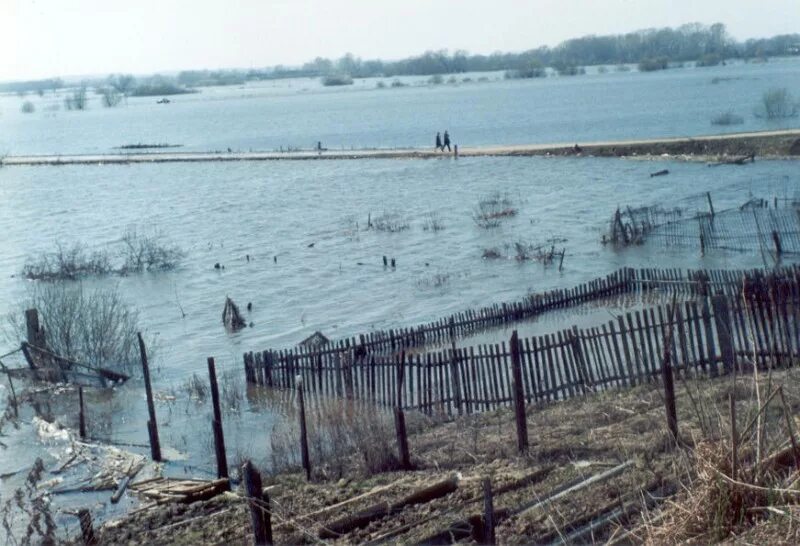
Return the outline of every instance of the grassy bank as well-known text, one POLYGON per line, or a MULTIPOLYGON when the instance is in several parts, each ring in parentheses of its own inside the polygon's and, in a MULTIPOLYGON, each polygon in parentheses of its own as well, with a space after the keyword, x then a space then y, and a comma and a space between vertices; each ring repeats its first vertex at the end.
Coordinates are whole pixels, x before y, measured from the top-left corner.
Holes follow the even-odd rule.
MULTIPOLYGON (((333 455, 345 478, 327 471, 333 461, 314 461, 315 473, 307 483, 302 473, 290 470, 263 478, 271 500, 273 532, 276 544, 320 543, 319 535, 336 521, 382 503, 391 504, 449 476, 460 475, 457 490, 436 499, 407 506, 342 535, 331 543, 348 544, 379 542, 417 543, 444 537, 469 542, 483 510, 482 479, 488 477, 494 490, 497 543, 550 543, 586 530, 587 524, 614 513, 618 516, 595 526, 583 540, 624 543, 711 543, 734 539, 763 543, 797 543, 800 531, 792 522, 797 513, 797 484, 776 488, 799 470, 793 459, 769 467, 758 479, 758 485, 724 487, 730 434, 729 405, 733 397, 738 415, 740 481, 750 483, 749 470, 763 466, 780 447, 788 445, 800 406, 800 372, 793 369, 759 375, 757 392, 753 376, 679 380, 676 384, 680 445, 676 447, 667 434, 661 385, 651 384, 626 390, 605 392, 562 403, 528 407, 527 418, 531 442, 524 456, 517 452, 513 414, 507 410, 458 418, 451 422, 437 422, 411 416, 414 432, 409 438, 415 470, 373 473, 365 469, 362 455, 342 452, 333 455), (627 461, 633 461, 623 472, 573 493, 553 498, 553 494, 627 461), (748 487, 760 487, 774 493, 742 498, 748 487), (753 447, 756 434, 761 446, 758 462, 753 447), (763 402, 780 384, 783 393, 763 402), (723 477, 708 480, 708 472, 719 472, 723 477)), ((195 544, 250 543, 250 518, 240 489, 215 499, 186 506, 152 506, 97 531, 102 544, 195 544)))

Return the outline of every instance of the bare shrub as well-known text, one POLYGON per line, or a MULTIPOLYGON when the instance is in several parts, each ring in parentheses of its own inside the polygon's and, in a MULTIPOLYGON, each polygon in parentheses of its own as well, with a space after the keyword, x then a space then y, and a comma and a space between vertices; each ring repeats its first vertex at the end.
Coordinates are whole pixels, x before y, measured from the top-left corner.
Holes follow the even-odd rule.
POLYGON ((502 254, 500 250, 496 246, 491 248, 485 248, 482 253, 482 257, 485 259, 498 259, 502 258, 502 254))
POLYGON ((221 375, 219 383, 220 387, 220 398, 223 409, 232 412, 237 412, 241 411, 244 398, 244 392, 245 388, 240 370, 230 369, 224 371, 221 375))
POLYGON ((368 227, 377 231, 388 232, 392 233, 404 231, 410 228, 410 225, 407 219, 401 213, 394 211, 384 211, 382 214, 375 217, 371 217, 368 221, 368 227))
POLYGON ((442 288, 450 284, 451 276, 449 273, 433 273, 433 274, 419 278, 416 283, 419 288, 442 288))
POLYGON ((122 100, 122 96, 115 88, 111 87, 103 87, 99 92, 101 96, 101 101, 104 107, 114 107, 120 104, 122 100))
POLYGON ((425 215, 422 226, 424 231, 428 231, 437 232, 445 229, 445 226, 438 212, 430 212, 425 215))
POLYGON ((711 125, 722 125, 720 126, 736 125, 744 123, 744 118, 733 113, 732 111, 728 110, 728 111, 720 113, 711 118, 711 125))
POLYGON ((88 103, 86 86, 81 86, 70 94, 65 100, 65 106, 67 110, 86 110, 88 103))
POLYGON ((771 88, 763 94, 761 104, 756 108, 755 115, 758 117, 772 120, 777 119, 783 119, 797 116, 800 109, 800 107, 793 97, 786 88, 771 88))
MULTIPOLYGON (((355 470, 368 475, 395 469, 399 466, 395 451, 393 421, 391 416, 371 405, 345 400, 321 400, 316 407, 307 409, 310 455, 315 472, 323 477, 337 479, 355 470)), ((291 414, 288 422, 274 428, 271 436, 273 472, 299 468, 299 429, 296 416, 291 414)))
POLYGON ((48 253, 42 253, 32 260, 24 265, 22 273, 27 279, 48 281, 63 280, 75 280, 83 276, 108 274, 113 270, 107 251, 89 251, 86 245, 82 243, 74 243, 70 245, 60 242, 56 242, 56 251, 48 253))
POLYGON ((75 280, 88 276, 101 276, 111 274, 127 274, 153 270, 169 270, 177 266, 185 255, 179 247, 166 243, 158 232, 144 233, 131 228, 121 238, 121 246, 114 252, 110 249, 105 249, 90 251, 85 244, 79 242, 68 244, 57 241, 55 252, 42 252, 24 265, 22 273, 27 279, 48 281, 75 280), (119 260, 116 265, 112 263, 112 256, 117 256, 119 260))
POLYGON ((480 228, 491 228, 498 227, 502 219, 515 216, 518 211, 514 206, 513 202, 507 193, 501 195, 498 191, 484 197, 480 200, 472 215, 474 221, 480 228))
POLYGON ((184 256, 184 252, 178 247, 166 243, 163 236, 157 229, 148 233, 133 227, 127 230, 121 239, 123 247, 121 253, 123 261, 121 272, 125 273, 132 272, 140 272, 146 270, 169 270, 175 268, 184 256))
POLYGON ((206 382, 200 377, 195 372, 184 386, 184 389, 191 399, 201 402, 203 402, 207 399, 209 392, 209 387, 206 382))
POLYGON ((24 309, 36 308, 45 331, 48 349, 61 356, 81 363, 128 373, 139 368, 139 355, 137 334, 140 330, 138 313, 123 300, 117 288, 86 291, 81 284, 50 283, 33 285, 28 297, 18 306, 20 311, 9 316, 6 337, 16 337, 17 342, 25 336, 24 309))

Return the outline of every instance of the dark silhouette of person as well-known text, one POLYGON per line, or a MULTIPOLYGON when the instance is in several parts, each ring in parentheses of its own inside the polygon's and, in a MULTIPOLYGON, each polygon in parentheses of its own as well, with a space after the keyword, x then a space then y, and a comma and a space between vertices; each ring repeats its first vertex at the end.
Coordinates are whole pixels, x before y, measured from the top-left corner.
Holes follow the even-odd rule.
POLYGON ((435 150, 438 151, 441 149, 443 151, 444 148, 442 144, 441 136, 439 132, 437 132, 436 137, 435 150))
POLYGON ((450 145, 450 137, 448 132, 447 129, 444 133, 444 142, 441 148, 443 152, 446 146, 448 151, 452 151, 450 145))

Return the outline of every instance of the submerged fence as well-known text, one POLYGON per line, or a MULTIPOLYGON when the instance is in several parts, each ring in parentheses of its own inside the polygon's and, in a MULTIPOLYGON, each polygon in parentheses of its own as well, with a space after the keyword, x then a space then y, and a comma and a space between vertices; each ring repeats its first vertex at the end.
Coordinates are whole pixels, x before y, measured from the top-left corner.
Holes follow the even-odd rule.
MULTIPOLYGON (((362 345, 316 351, 258 352, 243 355, 248 383, 291 389, 300 376, 307 391, 322 395, 362 400, 389 406, 415 409, 427 414, 457 415, 490 410, 513 403, 513 369, 519 366, 525 401, 532 402, 559 400, 607 388, 638 385, 660 375, 665 340, 669 340, 673 370, 678 374, 701 373, 713 376, 746 365, 785 365, 800 356, 800 269, 790 268, 768 275, 754 272, 736 281, 735 276, 708 274, 718 279, 715 285, 730 288, 713 295, 708 291, 697 301, 683 302, 674 309, 667 305, 626 313, 600 326, 581 329, 575 327, 550 334, 520 339, 516 350, 504 342, 426 352, 422 354, 367 352, 362 345)), ((680 287, 687 283, 652 280, 680 287)))
MULTIPOLYGON (((532 294, 516 302, 498 304, 454 314, 442 319, 415 327, 383 330, 335 341, 320 349, 297 347, 293 349, 262 351, 271 353, 273 360, 289 358, 301 359, 310 354, 340 353, 354 350, 359 354, 388 354, 403 350, 450 343, 454 339, 492 328, 532 318, 553 310, 563 309, 620 295, 653 292, 699 296, 713 293, 738 294, 744 277, 758 276, 761 270, 693 270, 644 268, 640 269, 622 268, 604 277, 598 278, 570 289, 558 289, 542 293, 532 294)), ((781 275, 794 275, 798 271, 795 265, 777 269, 781 275)))
POLYGON ((712 249, 743 251, 767 252, 779 255, 786 253, 800 253, 800 201, 792 200, 774 200, 774 205, 771 209, 768 202, 760 199, 754 199, 737 208, 715 212, 709 194, 708 199, 709 211, 689 216, 678 210, 663 210, 657 207, 618 210, 612 219, 609 240, 624 245, 647 243, 698 248, 702 252, 712 249))

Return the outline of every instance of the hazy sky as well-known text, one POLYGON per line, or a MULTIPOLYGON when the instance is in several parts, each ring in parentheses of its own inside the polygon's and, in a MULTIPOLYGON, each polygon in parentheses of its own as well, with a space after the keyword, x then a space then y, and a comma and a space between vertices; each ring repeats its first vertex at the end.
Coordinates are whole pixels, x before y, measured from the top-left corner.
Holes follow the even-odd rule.
POLYGON ((144 73, 194 68, 261 67, 278 64, 299 64, 316 56, 338 57, 349 51, 364 58, 394 59, 421 53, 429 49, 465 49, 472 53, 523 50, 588 34, 620 33, 650 27, 675 26, 688 22, 724 22, 735 39, 800 32, 800 0, 452 0, 448 2, 417 0, 0 0, 0 80, 121 72, 144 73))

